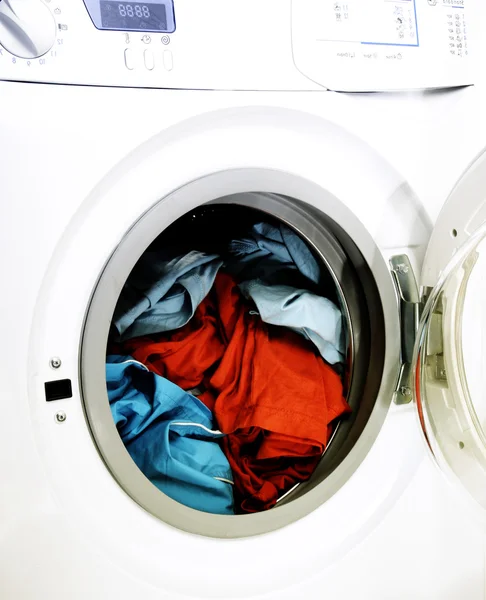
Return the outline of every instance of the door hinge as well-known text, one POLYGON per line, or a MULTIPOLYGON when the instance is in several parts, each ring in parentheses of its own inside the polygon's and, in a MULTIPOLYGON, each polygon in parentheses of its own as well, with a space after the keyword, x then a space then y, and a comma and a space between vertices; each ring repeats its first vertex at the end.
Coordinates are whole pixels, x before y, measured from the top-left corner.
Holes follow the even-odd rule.
POLYGON ((391 257, 390 264, 400 302, 401 355, 399 375, 394 397, 395 404, 407 404, 411 402, 413 397, 411 380, 413 351, 420 317, 421 307, 418 285, 408 255, 403 254, 391 257))

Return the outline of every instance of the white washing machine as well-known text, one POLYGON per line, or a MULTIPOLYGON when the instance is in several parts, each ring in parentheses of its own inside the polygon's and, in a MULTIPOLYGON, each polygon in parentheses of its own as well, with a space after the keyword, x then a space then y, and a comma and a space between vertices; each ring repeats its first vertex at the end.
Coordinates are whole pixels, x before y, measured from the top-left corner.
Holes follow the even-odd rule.
POLYGON ((486 128, 481 120, 482 85, 457 90, 451 88, 475 83, 469 28, 475 25, 464 0, 370 2, 365 14, 361 2, 292 1, 153 0, 148 3, 105 0, 4 0, 0 2, 1 270, 4 282, 0 317, 2 386, 0 588, 4 599, 205 598, 393 598, 480 599, 486 594, 482 511, 486 507, 483 369, 483 320, 486 154, 472 160, 486 143, 486 128), (113 309, 130 270, 151 241, 179 217, 205 204, 248 206, 286 222, 303 236, 328 266, 339 290, 351 333, 353 417, 339 429, 312 478, 268 512, 242 516, 217 516, 184 507, 159 492, 131 461, 111 418, 105 384, 105 350, 113 309), (414 92, 344 95, 325 90, 360 91, 423 89, 414 92))

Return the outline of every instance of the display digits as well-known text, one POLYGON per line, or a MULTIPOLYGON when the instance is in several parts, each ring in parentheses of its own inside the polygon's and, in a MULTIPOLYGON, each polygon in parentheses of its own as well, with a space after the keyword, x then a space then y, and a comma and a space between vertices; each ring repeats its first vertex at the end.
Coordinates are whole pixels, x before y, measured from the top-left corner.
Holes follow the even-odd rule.
POLYGON ((138 5, 124 4, 118 4, 119 17, 129 17, 146 18, 150 18, 150 11, 148 6, 144 5, 138 5))

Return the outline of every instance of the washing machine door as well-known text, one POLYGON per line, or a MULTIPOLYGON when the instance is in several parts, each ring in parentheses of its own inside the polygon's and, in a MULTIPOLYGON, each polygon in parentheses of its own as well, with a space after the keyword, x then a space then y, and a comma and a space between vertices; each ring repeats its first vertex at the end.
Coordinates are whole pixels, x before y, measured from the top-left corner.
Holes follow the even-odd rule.
POLYGON ((446 203, 437 221, 425 259, 422 279, 425 301, 416 341, 412 369, 415 398, 423 431, 434 458, 450 480, 467 492, 466 496, 485 518, 486 512, 486 238, 486 151, 475 160, 459 181, 446 203))

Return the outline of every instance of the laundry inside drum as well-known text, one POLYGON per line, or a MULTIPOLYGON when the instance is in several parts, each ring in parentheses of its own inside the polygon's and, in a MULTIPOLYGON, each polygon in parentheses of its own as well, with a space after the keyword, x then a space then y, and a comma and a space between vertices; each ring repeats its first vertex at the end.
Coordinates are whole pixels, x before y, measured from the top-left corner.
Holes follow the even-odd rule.
POLYGON ((356 436, 356 421, 365 421, 370 409, 360 410, 366 381, 363 375, 371 351, 360 279, 350 265, 346 254, 332 235, 317 235, 310 220, 312 235, 268 212, 223 199, 196 208, 170 224, 147 248, 127 278, 115 309, 107 347, 106 374, 111 413, 122 441, 138 468, 162 493, 192 509, 222 515, 258 513, 291 501, 322 481, 337 466, 343 446, 356 436))

